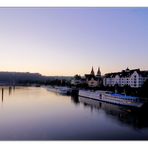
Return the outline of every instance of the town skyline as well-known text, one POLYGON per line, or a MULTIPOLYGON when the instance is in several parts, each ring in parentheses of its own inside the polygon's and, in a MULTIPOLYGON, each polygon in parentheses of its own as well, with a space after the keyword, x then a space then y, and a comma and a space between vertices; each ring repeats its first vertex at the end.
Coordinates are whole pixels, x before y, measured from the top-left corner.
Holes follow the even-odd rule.
POLYGON ((8 71, 41 73, 42 75, 59 76, 73 76, 77 74, 83 75, 89 72, 92 66, 93 66, 96 73, 99 66, 102 74, 113 72, 120 71, 129 67, 129 69, 135 69, 139 68, 142 70, 148 70, 147 60, 148 50, 146 50, 148 46, 147 40, 148 36, 148 21, 147 17, 148 13, 148 8, 20 8, 0 8, 0 16, 1 20, 0 29, 1 33, 0 38, 0 49, 2 54, 0 56, 1 61, 0 64, 0 71, 8 71))
POLYGON ((100 67, 98 67, 94 68, 94 66, 93 66, 89 68, 89 70, 81 74, 78 72, 73 75, 46 75, 39 72, 35 72, 25 71, 4 71, 6 70, 0 71, 0 73, 28 73, 35 74, 39 74, 43 76, 48 76, 55 77, 53 76, 58 77, 63 77, 61 76, 66 77, 72 77, 76 75, 84 76, 86 74, 90 74, 93 68, 94 73, 94 75, 97 75, 98 71, 98 68, 100 70, 101 74, 101 76, 104 76, 105 74, 116 73, 123 71, 127 69, 131 70, 135 70, 140 69, 142 71, 148 71, 147 69, 136 68, 132 68, 132 69, 128 67, 124 68, 125 69, 121 69, 118 71, 112 71, 104 73, 103 74, 100 67))

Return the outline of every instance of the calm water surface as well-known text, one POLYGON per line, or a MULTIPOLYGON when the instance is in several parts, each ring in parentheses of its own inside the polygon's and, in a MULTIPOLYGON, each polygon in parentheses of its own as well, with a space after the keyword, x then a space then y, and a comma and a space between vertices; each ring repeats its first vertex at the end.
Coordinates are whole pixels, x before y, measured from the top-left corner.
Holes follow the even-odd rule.
POLYGON ((148 139, 148 110, 147 106, 146 106, 139 110, 136 110, 115 105, 104 103, 83 98, 79 98, 68 96, 64 96, 51 92, 47 91, 46 88, 24 87, 17 87, 13 89, 4 88, 3 95, 2 94, 2 89, 0 88, 1 99, 0 104, 0 140, 121 140, 125 140, 148 139))

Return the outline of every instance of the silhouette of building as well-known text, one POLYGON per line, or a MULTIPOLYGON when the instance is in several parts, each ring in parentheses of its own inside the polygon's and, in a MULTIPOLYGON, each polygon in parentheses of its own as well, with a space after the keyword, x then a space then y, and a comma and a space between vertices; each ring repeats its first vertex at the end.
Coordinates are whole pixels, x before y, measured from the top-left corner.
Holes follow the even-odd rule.
POLYGON ((100 77, 101 77, 101 74, 100 67, 98 67, 97 75, 95 76, 100 77))
POLYGON ((87 83, 89 87, 96 87, 100 85, 101 75, 100 68, 98 68, 98 71, 96 75, 95 74, 95 73, 93 68, 93 66, 90 74, 85 74, 86 83, 87 83))
POLYGON ((85 75, 86 79, 86 83, 87 83, 89 87, 97 87, 98 85, 98 79, 94 76, 89 75, 85 75))
POLYGON ((90 75, 91 73, 91 75, 95 75, 93 67, 92 68, 90 75))
POLYGON ((90 87, 97 87, 101 85, 102 83, 102 79, 100 69, 99 67, 96 76, 93 68, 93 66, 90 73, 90 74, 85 74, 84 77, 79 76, 77 75, 72 79, 71 84, 73 85, 86 84, 90 87))
POLYGON ((85 84, 85 79, 83 78, 79 75, 75 75, 73 79, 71 80, 71 84, 75 86, 83 84, 85 84))

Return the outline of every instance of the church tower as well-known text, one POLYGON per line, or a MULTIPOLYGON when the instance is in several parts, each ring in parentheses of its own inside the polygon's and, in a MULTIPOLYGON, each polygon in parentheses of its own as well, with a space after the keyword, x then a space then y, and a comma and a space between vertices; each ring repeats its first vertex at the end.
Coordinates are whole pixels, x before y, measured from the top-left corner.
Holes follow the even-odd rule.
POLYGON ((101 75, 100 67, 98 67, 97 75, 95 75, 100 77, 101 75))
POLYGON ((92 68, 90 75, 91 73, 91 75, 95 75, 93 67, 92 68))

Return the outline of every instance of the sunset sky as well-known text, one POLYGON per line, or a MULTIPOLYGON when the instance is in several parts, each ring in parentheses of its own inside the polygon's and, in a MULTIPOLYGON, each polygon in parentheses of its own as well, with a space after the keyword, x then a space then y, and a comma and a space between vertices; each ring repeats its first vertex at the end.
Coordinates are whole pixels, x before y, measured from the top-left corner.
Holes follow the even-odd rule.
POLYGON ((0 8, 0 71, 8 71, 31 72, 38 72, 44 75, 53 75, 72 76, 76 74, 84 75, 85 73, 89 73, 93 65, 96 73, 98 65, 101 69, 102 74, 110 72, 120 71, 128 67, 131 69, 134 68, 139 68, 143 70, 148 70, 148 8, 0 8))

